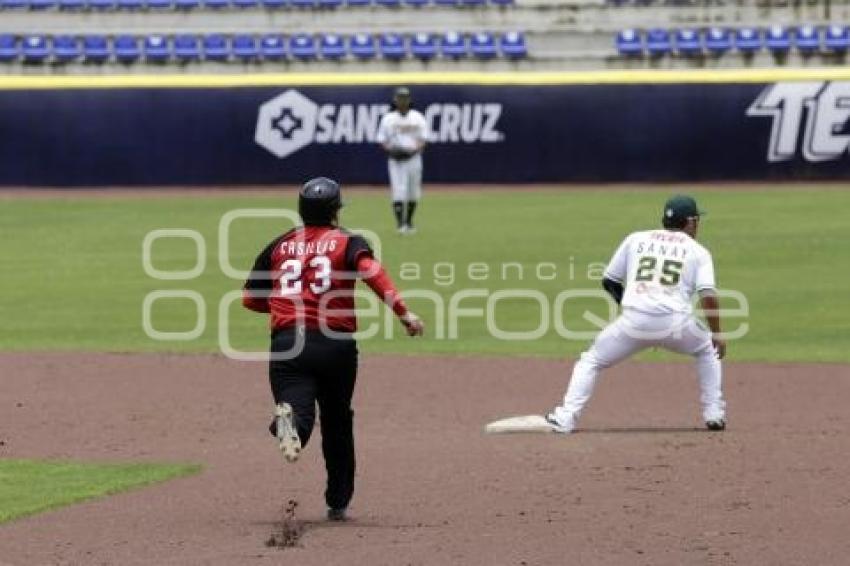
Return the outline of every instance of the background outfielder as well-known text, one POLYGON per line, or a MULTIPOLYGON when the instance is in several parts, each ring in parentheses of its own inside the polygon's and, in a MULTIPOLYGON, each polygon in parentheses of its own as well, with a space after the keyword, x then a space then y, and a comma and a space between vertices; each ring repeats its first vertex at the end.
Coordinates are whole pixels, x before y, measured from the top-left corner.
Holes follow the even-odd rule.
POLYGON ((709 430, 725 429, 725 405, 721 390, 721 359, 725 354, 725 343, 720 336, 721 329, 712 257, 708 250, 695 240, 701 214, 694 199, 688 196, 678 195, 666 201, 662 218, 663 230, 651 230, 632 233, 621 244, 606 268, 603 286, 622 306, 622 315, 599 334, 590 349, 583 353, 575 365, 563 403, 547 416, 547 420, 557 432, 570 432, 575 428, 582 410, 591 397, 600 370, 610 367, 639 351, 653 346, 695 357, 701 396, 702 416, 709 430), (691 301, 693 294, 698 292, 710 331, 694 316, 691 301))
POLYGON ((411 107, 411 96, 408 88, 400 87, 394 92, 393 103, 394 109, 383 117, 379 125, 377 139, 387 154, 389 177, 391 187, 393 208, 399 233, 409 233, 415 231, 412 222, 417 205, 421 197, 423 167, 422 152, 430 136, 429 126, 423 115, 411 107))

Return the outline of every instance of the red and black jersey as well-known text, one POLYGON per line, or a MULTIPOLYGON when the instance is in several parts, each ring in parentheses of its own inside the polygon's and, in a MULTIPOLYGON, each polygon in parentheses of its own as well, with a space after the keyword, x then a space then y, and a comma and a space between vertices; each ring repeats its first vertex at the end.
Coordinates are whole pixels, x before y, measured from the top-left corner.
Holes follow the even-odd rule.
MULTIPOLYGON (((364 238, 340 228, 329 226, 303 226, 291 230, 270 243, 258 256, 244 288, 243 305, 252 310, 270 313, 270 327, 276 329, 303 326, 320 329, 325 328, 339 332, 355 332, 357 327, 355 311, 354 290, 358 274, 373 256, 372 250, 364 238)), ((404 308, 392 284, 381 281, 380 290, 397 311, 404 308)), ((382 269, 377 265, 380 275, 386 279, 382 269)))

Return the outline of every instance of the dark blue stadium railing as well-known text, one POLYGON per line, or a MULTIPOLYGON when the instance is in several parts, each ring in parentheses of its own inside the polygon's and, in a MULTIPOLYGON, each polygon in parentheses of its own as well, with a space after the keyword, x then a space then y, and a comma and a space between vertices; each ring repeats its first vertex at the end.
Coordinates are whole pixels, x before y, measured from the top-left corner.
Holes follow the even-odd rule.
POLYGON ((508 32, 501 35, 485 32, 468 35, 453 32, 441 34, 420 33, 410 36, 388 33, 378 35, 358 34, 347 36, 336 34, 297 34, 287 37, 274 34, 260 36, 211 34, 205 35, 181 34, 174 36, 154 34, 146 36, 120 35, 112 37, 93 35, 82 37, 67 35, 50 36, 33 34, 22 36, 0 33, 0 62, 40 63, 45 62, 66 63, 78 60, 97 63, 111 60, 128 65, 141 60, 154 63, 209 61, 276 61, 289 57, 300 61, 325 60, 338 60, 348 57, 361 60, 380 58, 397 61, 412 58, 427 61, 440 55, 449 59, 474 58, 487 61, 495 58, 518 59, 528 56, 524 35, 518 32, 508 32))
POLYGON ((184 10, 209 9, 215 10, 226 9, 328 9, 347 7, 379 6, 394 9, 408 7, 417 8, 431 6, 466 8, 484 7, 489 5, 500 7, 513 5, 515 0, 0 0, 0 11, 11 10, 47 11, 52 10, 83 11, 107 11, 184 10))

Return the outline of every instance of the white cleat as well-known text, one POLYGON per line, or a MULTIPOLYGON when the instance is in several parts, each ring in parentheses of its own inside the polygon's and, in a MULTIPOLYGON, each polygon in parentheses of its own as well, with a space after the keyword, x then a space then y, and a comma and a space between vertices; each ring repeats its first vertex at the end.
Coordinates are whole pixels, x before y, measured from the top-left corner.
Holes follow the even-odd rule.
POLYGON ((397 230, 400 235, 405 235, 408 233, 408 229, 409 230, 407 225, 403 225, 399 227, 398 228, 397 230))
POLYGON ((298 460, 302 445, 293 421, 293 412, 291 406, 287 403, 279 403, 275 409, 275 413, 277 432, 277 436, 279 443, 279 448, 284 458, 288 462, 294 462, 298 460))
POLYGON ((548 413, 545 417, 546 422, 551 426, 552 432, 563 434, 569 434, 573 432, 573 428, 564 426, 560 424, 552 413, 548 413))

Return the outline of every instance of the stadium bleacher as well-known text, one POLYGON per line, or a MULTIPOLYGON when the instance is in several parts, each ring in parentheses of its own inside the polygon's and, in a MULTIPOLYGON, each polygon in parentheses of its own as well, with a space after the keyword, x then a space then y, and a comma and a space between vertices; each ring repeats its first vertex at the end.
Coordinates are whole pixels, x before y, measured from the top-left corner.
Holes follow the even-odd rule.
POLYGON ((618 53, 623 57, 676 55, 687 57, 705 54, 721 55, 733 49, 745 55, 752 55, 765 49, 775 55, 787 54, 793 49, 802 54, 845 52, 850 46, 850 30, 845 26, 830 25, 824 30, 809 24, 793 27, 774 25, 766 28, 750 27, 728 28, 714 27, 703 30, 690 29, 669 29, 655 28, 643 31, 630 28, 622 30, 616 35, 615 44, 618 53))
POLYGON ((850 0, 843 13, 833 5, 833 17, 818 9, 825 0, 811 0, 806 7, 793 9, 781 0, 763 0, 759 7, 713 0, 0 0, 0 72, 15 72, 20 64, 31 68, 63 63, 73 73, 74 63, 103 65, 105 73, 113 63, 130 72, 146 72, 144 63, 172 64, 182 72, 194 72, 201 67, 228 72, 224 63, 275 63, 328 70, 339 64, 389 69, 446 68, 541 69, 695 65, 723 66, 793 64, 795 59, 820 57, 829 65, 850 49, 850 34, 841 17, 850 17, 850 0))
POLYGON ((481 60, 488 60, 500 56, 507 58, 523 57, 525 53, 523 36, 518 33, 510 33, 499 36, 481 31, 469 37, 456 32, 448 32, 439 36, 439 51, 435 34, 419 33, 408 37, 394 33, 384 33, 377 38, 367 34, 358 34, 348 37, 333 33, 314 35, 298 34, 288 37, 288 43, 282 35, 266 35, 260 36, 238 34, 231 37, 220 34, 199 35, 183 34, 172 36, 153 34, 140 38, 129 35, 110 37, 90 34, 84 38, 82 50, 77 37, 67 35, 51 36, 33 35, 18 37, 8 34, 0 35, 0 62, 11 62, 19 60, 29 63, 68 63, 81 58, 87 62, 100 63, 112 60, 123 63, 134 63, 143 56, 147 62, 163 63, 172 62, 187 63, 195 61, 263 60, 272 61, 284 59, 287 54, 300 61, 325 60, 340 60, 344 58, 371 59, 380 54, 384 59, 394 60, 413 58, 431 60, 440 53, 447 58, 474 57, 481 60))

